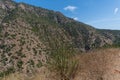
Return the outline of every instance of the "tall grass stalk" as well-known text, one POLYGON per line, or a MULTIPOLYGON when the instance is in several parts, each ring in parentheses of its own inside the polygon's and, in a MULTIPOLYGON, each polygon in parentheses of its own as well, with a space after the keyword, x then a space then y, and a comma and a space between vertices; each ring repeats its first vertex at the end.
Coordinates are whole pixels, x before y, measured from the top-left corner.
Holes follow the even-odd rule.
POLYGON ((70 49, 66 49, 66 47, 61 47, 57 48, 52 54, 51 52, 51 57, 52 59, 50 61, 50 65, 52 70, 55 71, 56 75, 57 73, 57 77, 59 74, 60 80, 72 80, 74 78, 77 71, 78 64, 77 60, 76 60, 72 57, 74 57, 74 54, 72 50, 70 49))

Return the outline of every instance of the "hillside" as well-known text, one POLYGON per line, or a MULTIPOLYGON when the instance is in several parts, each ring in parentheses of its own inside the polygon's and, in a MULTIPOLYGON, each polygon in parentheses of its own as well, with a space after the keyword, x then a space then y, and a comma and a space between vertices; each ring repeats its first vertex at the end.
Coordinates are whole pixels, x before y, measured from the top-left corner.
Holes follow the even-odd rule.
MULTIPOLYGON (((119 48, 112 48, 108 49, 99 49, 90 51, 86 53, 83 53, 78 56, 74 57, 78 59, 79 65, 77 72, 77 73, 72 80, 119 80, 120 78, 120 50, 119 48)), ((27 78, 26 77, 25 75, 17 73, 11 75, 4 78, 6 80, 14 80, 12 79, 18 80, 22 79, 23 80, 61 80, 58 76, 54 75, 54 73, 53 72, 49 72, 46 68, 42 67, 41 70, 41 72, 31 77, 27 78)))
POLYGON ((120 43, 120 31, 104 30, 99 30, 89 25, 87 25, 81 22, 76 21, 70 18, 64 16, 62 13, 49 10, 43 8, 37 7, 22 3, 16 3, 10 0, 0 0, 0 75, 4 76, 3 75, 8 73, 12 73, 17 71, 25 73, 32 73, 35 71, 39 71, 39 68, 47 63, 47 61, 51 56, 53 57, 55 53, 60 53, 60 49, 65 50, 65 52, 72 53, 76 53, 85 51, 101 47, 105 45, 112 45, 116 44, 119 45, 120 43))

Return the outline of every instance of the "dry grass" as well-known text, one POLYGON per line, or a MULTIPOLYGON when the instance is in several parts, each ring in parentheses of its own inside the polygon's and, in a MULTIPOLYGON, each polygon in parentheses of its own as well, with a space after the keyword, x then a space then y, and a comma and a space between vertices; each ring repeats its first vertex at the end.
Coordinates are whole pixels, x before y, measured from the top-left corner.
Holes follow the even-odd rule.
POLYGON ((4 77, 2 77, 4 78, 0 80, 24 80, 23 75, 16 73, 14 74, 12 74, 8 76, 4 77))
POLYGON ((47 74, 41 74, 43 75, 39 74, 32 75, 32 77, 25 77, 25 75, 24 74, 14 73, 16 74, 12 74, 8 76, 4 77, 1 79, 0 80, 50 80, 48 79, 47 79, 45 75, 47 74))
POLYGON ((120 70, 120 49, 118 48, 114 49, 116 48, 113 48, 109 49, 105 49, 95 50, 88 52, 84 54, 82 54, 79 56, 76 57, 79 59, 79 65, 80 65, 77 76, 75 80, 120 80, 120 74, 114 74, 115 69, 116 71, 116 67, 117 65, 117 70, 120 70), (117 76, 117 77, 114 76, 118 75, 117 76))
MULTIPOLYGON (((120 49, 118 48, 115 49, 114 48, 108 49, 94 50, 83 54, 77 55, 76 59, 80 60, 79 61, 79 67, 77 71, 77 74, 76 74, 74 79, 72 80, 120 80, 120 49)), ((54 74, 56 73, 51 72, 46 68, 42 68, 44 69, 41 69, 40 73, 34 75, 33 78, 29 79, 31 78, 24 78, 26 77, 22 74, 12 74, 8 76, 3 78, 2 80, 62 80, 56 75, 54 74)))
POLYGON ((52 72, 49 71, 51 70, 47 70, 49 69, 45 67, 41 67, 39 70, 39 73, 37 72, 33 74, 27 74, 27 75, 23 73, 17 73, 11 74, 2 78, 0 78, 0 80, 56 80, 56 76, 53 75, 56 75, 52 72))

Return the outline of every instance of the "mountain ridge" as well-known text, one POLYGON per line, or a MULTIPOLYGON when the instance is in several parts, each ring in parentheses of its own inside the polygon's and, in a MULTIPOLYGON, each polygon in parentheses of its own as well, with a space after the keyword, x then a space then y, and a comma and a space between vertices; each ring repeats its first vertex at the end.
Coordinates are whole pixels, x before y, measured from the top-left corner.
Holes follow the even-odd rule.
POLYGON ((32 73, 33 70, 37 70, 46 63, 49 56, 49 55, 53 55, 58 52, 60 52, 61 48, 63 51, 64 49, 71 53, 72 52, 76 53, 93 49, 105 46, 106 45, 120 45, 120 31, 104 30, 96 29, 93 27, 84 23, 76 21, 70 18, 64 16, 62 13, 49 10, 43 8, 37 7, 22 3, 16 3, 10 0, 0 0, 0 51, 0 66, 1 74, 5 71, 9 71, 13 72, 17 71, 21 71, 25 73, 32 73))

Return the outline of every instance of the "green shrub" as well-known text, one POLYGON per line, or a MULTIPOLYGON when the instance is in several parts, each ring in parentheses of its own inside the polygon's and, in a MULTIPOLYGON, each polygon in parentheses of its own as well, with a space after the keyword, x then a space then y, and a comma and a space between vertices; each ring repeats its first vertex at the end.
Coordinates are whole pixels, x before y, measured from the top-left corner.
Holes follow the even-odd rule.
POLYGON ((31 67, 34 67, 35 64, 33 60, 29 60, 28 62, 31 67))
POLYGON ((14 40, 16 36, 16 34, 13 34, 11 36, 14 40))
POLYGON ((38 32, 39 30, 39 28, 37 27, 32 27, 32 31, 34 32, 38 32))
POLYGON ((22 48, 18 51, 16 51, 17 56, 23 58, 27 57, 26 56, 26 55, 22 53, 23 48, 22 48))
POLYGON ((12 67, 9 68, 5 71, 4 72, 0 72, 0 77, 3 77, 9 75, 10 73, 14 73, 15 71, 16 70, 12 67))
POLYGON ((69 80, 73 79, 76 73, 76 72, 78 65, 77 60, 73 59, 74 54, 70 52, 72 52, 72 51, 68 49, 64 48, 66 47, 60 47, 62 48, 57 48, 56 51, 55 50, 52 54, 51 52, 51 58, 52 58, 50 62, 49 61, 50 67, 50 69, 54 70, 57 74, 58 75, 60 76, 61 80, 69 80))
POLYGON ((34 54, 36 57, 37 53, 37 51, 34 47, 33 49, 34 54))
POLYGON ((38 64, 36 65, 39 69, 42 65, 42 62, 39 60, 38 59, 38 64))
POLYGON ((21 60, 20 59, 17 63, 17 67, 20 69, 22 69, 23 61, 21 60))

